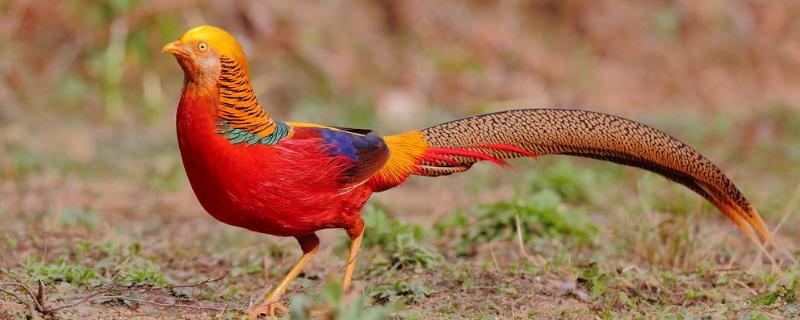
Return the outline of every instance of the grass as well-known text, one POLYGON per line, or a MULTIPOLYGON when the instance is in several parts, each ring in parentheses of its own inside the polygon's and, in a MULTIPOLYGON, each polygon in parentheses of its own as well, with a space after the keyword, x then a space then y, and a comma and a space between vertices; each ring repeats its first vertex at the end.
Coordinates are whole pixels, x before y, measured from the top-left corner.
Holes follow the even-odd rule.
POLYGON ((27 278, 29 282, 43 282, 44 284, 55 285, 62 283, 67 283, 75 287, 94 288, 117 284, 127 287, 136 286, 163 286, 169 283, 157 264, 157 259, 142 256, 139 251, 139 244, 132 244, 126 248, 121 248, 115 243, 105 243, 97 245, 84 242, 79 242, 67 252, 53 262, 47 262, 35 257, 25 262, 18 268, 10 269, 9 273, 23 275, 27 278))
POLYGON ((459 239, 455 252, 461 255, 474 251, 476 246, 494 241, 511 241, 518 237, 524 241, 528 241, 535 237, 547 236, 566 237, 579 242, 588 242, 591 236, 596 232, 596 228, 584 213, 577 210, 567 210, 560 196, 554 190, 544 190, 529 196, 513 196, 511 200, 475 207, 468 211, 458 210, 435 225, 441 237, 448 239, 459 239))
POLYGON ((351 301, 347 301, 340 284, 336 282, 328 282, 320 291, 312 296, 302 295, 298 295, 292 298, 291 303, 291 312, 290 319, 297 320, 311 319, 313 317, 348 320, 380 320, 389 318, 389 313, 381 307, 367 308, 367 301, 365 297, 358 297, 351 301), (314 308, 325 311, 315 313, 314 308))
POLYGON ((368 271, 373 274, 384 273, 404 269, 410 269, 418 271, 431 268, 441 264, 442 256, 435 247, 425 244, 424 239, 429 236, 422 228, 404 223, 388 215, 381 205, 372 203, 364 209, 363 217, 365 222, 365 232, 370 232, 374 235, 363 240, 362 245, 367 248, 376 247, 380 249, 378 254, 372 260, 368 271))

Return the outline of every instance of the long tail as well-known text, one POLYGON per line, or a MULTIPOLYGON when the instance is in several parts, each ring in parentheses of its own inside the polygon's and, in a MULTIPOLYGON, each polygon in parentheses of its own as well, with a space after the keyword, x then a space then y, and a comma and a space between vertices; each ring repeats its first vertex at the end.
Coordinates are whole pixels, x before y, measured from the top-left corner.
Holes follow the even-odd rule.
POLYGON ((750 238, 757 241, 754 230, 764 244, 771 243, 771 235, 760 216, 738 189, 716 165, 688 145, 661 131, 627 119, 602 113, 577 110, 551 109, 527 109, 484 114, 440 124, 426 129, 384 137, 392 155, 384 168, 370 181, 377 190, 384 190, 400 184, 410 175, 437 176, 466 171, 477 161, 490 161, 504 166, 503 159, 553 154, 563 154, 605 160, 654 172, 686 186, 708 200, 730 219, 750 238))

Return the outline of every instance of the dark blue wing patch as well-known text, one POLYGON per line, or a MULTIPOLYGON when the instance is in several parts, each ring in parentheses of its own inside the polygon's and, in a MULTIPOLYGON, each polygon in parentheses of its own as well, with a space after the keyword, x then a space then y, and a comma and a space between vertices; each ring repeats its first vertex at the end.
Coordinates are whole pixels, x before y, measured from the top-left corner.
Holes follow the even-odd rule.
POLYGON ((326 144, 330 147, 329 151, 332 156, 344 155, 352 161, 352 166, 343 171, 342 176, 344 183, 359 183, 364 181, 380 170, 389 158, 389 151, 387 146, 381 137, 373 132, 368 130, 340 128, 339 130, 334 129, 318 128, 326 144))
POLYGON ((352 160, 357 160, 356 148, 354 145, 354 141, 357 136, 354 135, 345 131, 333 130, 321 128, 320 130, 326 144, 332 147, 330 150, 331 155, 345 155, 352 160))

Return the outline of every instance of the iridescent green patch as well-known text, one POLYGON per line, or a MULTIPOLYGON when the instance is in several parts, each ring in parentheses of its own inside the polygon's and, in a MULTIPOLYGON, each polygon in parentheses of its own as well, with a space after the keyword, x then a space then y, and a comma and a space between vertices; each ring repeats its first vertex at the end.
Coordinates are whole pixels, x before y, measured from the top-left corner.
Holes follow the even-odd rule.
POLYGON ((289 129, 288 125, 279 121, 275 121, 276 127, 274 131, 270 135, 263 137, 259 137, 255 134, 245 130, 230 127, 227 123, 220 123, 220 133, 233 144, 246 143, 249 145, 253 145, 257 143, 268 145, 275 145, 282 139, 288 135, 289 129))

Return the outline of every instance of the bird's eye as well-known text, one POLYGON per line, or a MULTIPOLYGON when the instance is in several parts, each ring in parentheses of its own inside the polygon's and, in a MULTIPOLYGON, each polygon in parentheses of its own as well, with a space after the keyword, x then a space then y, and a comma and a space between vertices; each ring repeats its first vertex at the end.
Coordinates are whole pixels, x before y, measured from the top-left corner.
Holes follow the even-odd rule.
POLYGON ((208 45, 206 43, 202 42, 198 44, 198 50, 202 52, 206 51, 208 47, 208 45))

